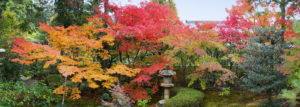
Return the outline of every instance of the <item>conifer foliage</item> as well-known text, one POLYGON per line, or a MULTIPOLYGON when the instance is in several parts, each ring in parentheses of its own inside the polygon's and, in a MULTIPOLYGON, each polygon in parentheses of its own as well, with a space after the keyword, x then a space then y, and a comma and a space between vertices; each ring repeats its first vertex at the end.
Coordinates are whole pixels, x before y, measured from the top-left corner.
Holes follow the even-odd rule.
POLYGON ((271 28, 258 28, 254 31, 258 32, 256 33, 256 37, 252 38, 250 42, 246 48, 245 49, 244 57, 245 59, 241 66, 244 70, 245 72, 245 76, 243 77, 244 87, 245 88, 249 91, 255 92, 258 93, 267 93, 269 101, 270 103, 272 94, 280 92, 281 89, 285 87, 286 80, 285 76, 279 71, 276 69, 281 65, 282 65, 284 60, 280 57, 284 51, 282 50, 286 48, 285 44, 278 43, 280 42, 280 36, 283 32, 273 27, 269 27, 271 28))

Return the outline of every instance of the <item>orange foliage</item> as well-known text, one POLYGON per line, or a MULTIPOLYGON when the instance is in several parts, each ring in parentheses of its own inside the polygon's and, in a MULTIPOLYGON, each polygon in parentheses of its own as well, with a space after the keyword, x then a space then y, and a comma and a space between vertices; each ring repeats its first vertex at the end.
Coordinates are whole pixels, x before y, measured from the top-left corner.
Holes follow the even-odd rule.
MULTIPOLYGON (((100 63, 95 58, 100 58, 103 60, 109 59, 110 55, 109 51, 106 49, 104 49, 104 45, 110 46, 114 45, 114 40, 115 36, 110 34, 110 28, 103 28, 102 22, 98 20, 92 20, 91 24, 87 24, 80 26, 69 26, 68 28, 60 27, 53 27, 49 25, 41 23, 40 29, 46 31, 48 38, 48 45, 43 45, 27 41, 23 37, 14 39, 15 44, 11 51, 18 53, 21 58, 12 59, 12 61, 17 62, 28 65, 37 62, 45 62, 44 67, 45 69, 52 65, 57 64, 57 68, 59 72, 65 77, 69 77, 74 82, 82 82, 82 80, 86 80, 91 88, 97 88, 100 86, 95 82, 97 81, 101 82, 101 85, 106 88, 111 88, 113 84, 118 78, 110 74, 118 74, 127 76, 132 77, 139 73, 140 69, 131 69, 120 63, 110 69, 107 69, 108 72, 104 71, 100 63)), ((73 94, 75 95, 70 98, 79 98, 77 94, 73 94)), ((80 90, 73 89, 72 92, 76 93, 80 90)), ((60 86, 55 92, 59 94, 60 86)))

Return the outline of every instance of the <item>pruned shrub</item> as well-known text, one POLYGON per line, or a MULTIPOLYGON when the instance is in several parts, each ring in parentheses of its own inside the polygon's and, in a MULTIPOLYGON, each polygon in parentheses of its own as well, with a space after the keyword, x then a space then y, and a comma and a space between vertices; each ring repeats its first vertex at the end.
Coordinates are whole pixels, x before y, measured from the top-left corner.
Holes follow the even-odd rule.
POLYGON ((189 88, 173 88, 171 91, 171 93, 177 94, 176 95, 172 97, 168 100, 167 100, 163 106, 164 107, 198 107, 200 106, 202 101, 203 101, 204 96, 203 92, 200 91, 195 89, 189 88))

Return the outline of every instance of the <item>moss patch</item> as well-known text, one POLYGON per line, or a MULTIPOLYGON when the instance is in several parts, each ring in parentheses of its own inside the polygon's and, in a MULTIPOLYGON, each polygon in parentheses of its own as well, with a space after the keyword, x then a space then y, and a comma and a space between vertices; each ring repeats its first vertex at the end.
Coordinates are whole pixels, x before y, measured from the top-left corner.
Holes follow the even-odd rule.
POLYGON ((204 94, 200 91, 195 89, 189 88, 173 88, 171 91, 171 93, 175 93, 176 95, 172 97, 168 100, 167 100, 163 106, 166 107, 200 107, 200 105, 204 97, 204 94))
POLYGON ((220 96, 218 91, 205 91, 205 97, 203 103, 204 101, 204 107, 234 107, 238 106, 238 107, 242 106, 253 107, 259 106, 259 101, 266 98, 266 96, 262 94, 257 94, 248 92, 238 91, 231 91, 231 94, 227 96, 220 96))

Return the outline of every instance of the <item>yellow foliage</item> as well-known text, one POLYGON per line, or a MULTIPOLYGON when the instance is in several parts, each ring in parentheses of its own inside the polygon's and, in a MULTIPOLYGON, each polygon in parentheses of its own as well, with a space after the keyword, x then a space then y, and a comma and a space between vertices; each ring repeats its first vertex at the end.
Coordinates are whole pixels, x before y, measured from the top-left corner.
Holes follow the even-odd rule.
POLYGON ((122 75, 129 76, 127 77, 132 77, 136 75, 136 74, 140 72, 140 69, 135 69, 129 68, 121 63, 120 63, 116 65, 107 70, 107 73, 111 74, 115 74, 116 73, 122 75))
POLYGON ((81 69, 75 66, 69 66, 59 65, 58 67, 58 71, 65 77, 67 77, 76 73, 76 72, 80 72, 81 70, 81 69))
MULTIPOLYGON (((63 86, 62 85, 60 86, 53 91, 55 94, 64 94, 63 86)), ((67 90, 67 87, 66 88, 67 90)))
POLYGON ((270 42, 266 42, 263 44, 269 45, 272 43, 270 42))
POLYGON ((67 97, 69 95, 70 98, 74 100, 81 98, 80 97, 80 90, 76 87, 65 87, 65 91, 64 93, 63 86, 62 85, 60 86, 53 91, 55 94, 61 94, 61 95, 65 93, 67 97))
POLYGON ((48 61, 44 64, 43 68, 48 68, 50 64, 51 65, 57 63, 56 59, 53 60, 49 61, 48 61))
POLYGON ((80 97, 80 91, 76 86, 75 88, 71 88, 71 94, 70 98, 74 100, 81 98, 80 97))

